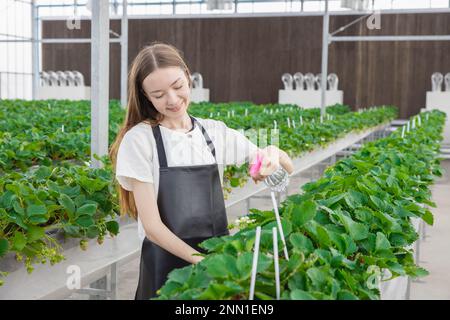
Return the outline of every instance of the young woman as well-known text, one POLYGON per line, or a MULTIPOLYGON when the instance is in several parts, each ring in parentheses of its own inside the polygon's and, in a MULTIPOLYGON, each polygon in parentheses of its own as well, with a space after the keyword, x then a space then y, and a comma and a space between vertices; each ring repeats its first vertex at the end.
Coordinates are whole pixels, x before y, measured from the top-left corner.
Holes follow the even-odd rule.
POLYGON ((225 165, 235 164, 239 165, 254 159, 257 152, 264 157, 259 175, 253 178, 256 183, 274 172, 280 163, 290 174, 294 167, 286 153, 273 146, 260 149, 239 132, 229 128, 221 121, 196 118, 189 115, 190 91, 192 86, 190 72, 177 49, 167 44, 155 43, 140 51, 133 63, 129 75, 129 91, 127 111, 123 126, 110 150, 110 154, 119 186, 121 214, 127 213, 138 220, 138 230, 142 245, 139 281, 135 299, 147 299, 157 296, 156 291, 166 282, 168 273, 174 269, 197 263, 203 259, 198 253, 205 252, 197 245, 208 238, 228 234, 226 213, 222 189, 223 170, 225 165))

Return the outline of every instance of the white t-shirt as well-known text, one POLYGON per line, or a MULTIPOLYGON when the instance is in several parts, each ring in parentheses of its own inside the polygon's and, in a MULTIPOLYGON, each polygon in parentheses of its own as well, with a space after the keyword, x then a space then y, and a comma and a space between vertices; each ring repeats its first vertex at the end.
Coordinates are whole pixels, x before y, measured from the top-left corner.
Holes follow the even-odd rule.
MULTIPOLYGON (((129 130, 124 136, 118 150, 116 169, 116 178, 121 186, 128 191, 132 191, 131 178, 144 182, 153 183, 157 199, 159 183, 159 162, 156 144, 152 129, 149 124, 141 122, 129 130)), ((221 121, 206 119, 196 118, 205 129, 214 145, 221 183, 223 183, 223 173, 225 165, 241 165, 248 161, 250 155, 258 149, 255 143, 246 138, 242 132, 229 128, 221 121)), ((215 163, 215 160, 198 125, 194 129, 187 133, 180 132, 161 126, 161 134, 166 154, 167 166, 205 165, 215 163)), ((146 237, 141 221, 138 217, 138 234, 141 241, 146 237)))

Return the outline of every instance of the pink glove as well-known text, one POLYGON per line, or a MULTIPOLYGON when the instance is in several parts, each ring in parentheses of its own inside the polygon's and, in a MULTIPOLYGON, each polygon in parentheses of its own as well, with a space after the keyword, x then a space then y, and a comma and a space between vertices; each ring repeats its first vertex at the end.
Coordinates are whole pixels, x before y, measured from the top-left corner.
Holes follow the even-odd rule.
POLYGON ((261 155, 257 154, 256 156, 256 160, 254 164, 250 167, 250 174, 252 177, 256 177, 257 176, 262 164, 262 161, 263 157, 261 155))

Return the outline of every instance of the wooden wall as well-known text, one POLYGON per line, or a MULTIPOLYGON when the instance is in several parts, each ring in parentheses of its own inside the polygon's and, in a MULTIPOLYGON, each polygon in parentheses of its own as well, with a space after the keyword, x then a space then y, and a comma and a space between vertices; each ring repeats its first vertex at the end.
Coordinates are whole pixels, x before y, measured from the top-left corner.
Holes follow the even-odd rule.
MULTIPOLYGON (((276 103, 278 99, 278 90, 282 88, 281 75, 286 72, 319 73, 321 68, 321 51, 322 17, 318 16, 294 17, 212 18, 170 19, 134 19, 129 21, 129 63, 134 58, 141 47, 156 40, 172 44, 181 50, 192 72, 200 72, 203 76, 205 87, 211 89, 211 102, 250 101, 257 103, 276 103)), ((344 102, 355 108, 384 104, 393 104, 400 108, 402 118, 415 114, 425 105, 425 92, 431 88, 431 73, 438 71, 444 73, 450 72, 450 42, 348 42, 332 43, 329 48, 329 71, 337 74, 340 80, 339 88, 344 90, 344 102)), ((369 30, 364 20, 338 35, 383 35, 450 34, 450 14, 390 14, 381 16, 381 30, 369 30)), ((83 73, 90 84, 90 44, 44 44, 43 49, 43 70, 78 70, 83 73)), ((45 21, 43 25, 43 37, 90 37, 90 21, 84 21, 80 30, 68 30, 65 26, 65 21, 45 21)), ((111 44, 110 91, 111 98, 120 98, 120 44, 111 44)), ((356 16, 332 16, 329 30, 333 31, 353 20, 356 16)), ((111 21, 111 29, 120 34, 120 21, 111 21)))

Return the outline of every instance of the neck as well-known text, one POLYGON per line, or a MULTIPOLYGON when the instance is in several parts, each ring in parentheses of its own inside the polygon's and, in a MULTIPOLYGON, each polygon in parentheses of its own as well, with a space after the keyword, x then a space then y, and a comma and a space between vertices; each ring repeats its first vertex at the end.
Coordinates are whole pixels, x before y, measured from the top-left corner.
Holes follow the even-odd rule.
POLYGON ((160 124, 167 128, 175 130, 190 130, 192 126, 191 124, 191 120, 188 114, 186 113, 179 117, 173 118, 164 117, 160 124))

